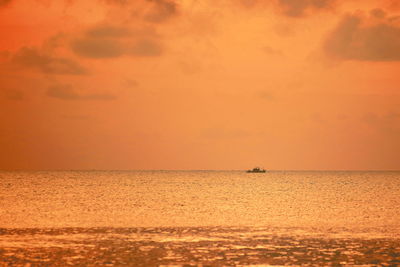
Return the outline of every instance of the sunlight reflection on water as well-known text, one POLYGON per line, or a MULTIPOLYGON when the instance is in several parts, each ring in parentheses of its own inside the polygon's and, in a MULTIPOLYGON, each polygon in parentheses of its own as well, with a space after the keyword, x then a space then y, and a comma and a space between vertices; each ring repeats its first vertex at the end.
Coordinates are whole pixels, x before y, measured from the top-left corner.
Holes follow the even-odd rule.
POLYGON ((293 235, 291 228, 277 228, 261 229, 257 228, 199 227, 181 228, 68 228, 46 229, 3 229, 0 236, 0 257, 2 262, 18 266, 23 266, 27 263, 44 262, 58 266, 72 265, 119 266, 123 265, 138 266, 219 266, 288 265, 297 266, 311 263, 318 266, 331 264, 338 265, 360 265, 377 264, 393 266, 400 263, 400 255, 399 238, 382 235, 368 238, 335 232, 325 234, 303 231, 293 235))
POLYGON ((199 264, 215 266, 265 266, 314 264, 361 265, 367 266, 400 264, 400 215, 397 209, 400 204, 400 172, 268 172, 264 174, 251 174, 235 171, 59 171, 55 172, 0 172, 0 239, 0 264, 22 266, 29 264, 111 266, 115 265, 146 266, 195 266, 199 264))
POLYGON ((275 226, 346 227, 374 227, 399 226, 400 217, 397 208, 400 204, 398 193, 400 189, 400 172, 271 172, 263 174, 252 174, 236 171, 107 171, 102 172, 90 171, 60 171, 58 172, 0 172, 0 189, 2 193, 0 199, 0 227, 104 227, 201 226, 275 226))

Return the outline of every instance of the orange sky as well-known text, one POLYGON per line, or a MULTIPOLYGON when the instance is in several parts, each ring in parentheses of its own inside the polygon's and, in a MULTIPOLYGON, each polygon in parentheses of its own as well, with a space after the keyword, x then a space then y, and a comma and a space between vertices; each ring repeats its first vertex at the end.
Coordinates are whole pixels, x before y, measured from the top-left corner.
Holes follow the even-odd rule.
POLYGON ((258 164, 270 169, 384 170, 400 168, 400 4, 394 0, 220 0, 89 0, 85 1, 17 0, 0 0, 0 169, 246 169, 258 164))

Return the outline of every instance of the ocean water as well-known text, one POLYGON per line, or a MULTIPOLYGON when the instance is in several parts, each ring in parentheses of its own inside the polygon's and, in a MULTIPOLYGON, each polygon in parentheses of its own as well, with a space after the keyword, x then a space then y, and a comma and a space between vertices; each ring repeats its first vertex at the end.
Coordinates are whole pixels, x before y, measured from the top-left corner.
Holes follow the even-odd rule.
POLYGON ((400 265, 400 172, 273 171, 265 173, 246 173, 242 171, 42 171, 38 172, 0 172, 0 266, 54 265, 113 266, 216 266, 321 265, 400 265))

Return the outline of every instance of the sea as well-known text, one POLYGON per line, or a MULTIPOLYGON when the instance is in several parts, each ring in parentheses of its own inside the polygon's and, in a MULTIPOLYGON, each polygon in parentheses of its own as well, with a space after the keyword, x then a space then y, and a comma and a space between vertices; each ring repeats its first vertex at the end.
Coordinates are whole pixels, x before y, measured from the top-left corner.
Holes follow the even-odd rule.
POLYGON ((0 266, 206 266, 400 266, 400 172, 394 171, 268 171, 264 173, 247 173, 243 171, 147 171, 0 171, 0 266))

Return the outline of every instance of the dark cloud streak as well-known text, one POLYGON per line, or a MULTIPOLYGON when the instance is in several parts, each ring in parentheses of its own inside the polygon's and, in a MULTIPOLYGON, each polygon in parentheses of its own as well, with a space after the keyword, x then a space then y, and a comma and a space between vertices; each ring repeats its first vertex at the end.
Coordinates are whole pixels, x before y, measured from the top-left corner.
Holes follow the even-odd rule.
POLYGON ((66 58, 58 57, 44 53, 37 48, 23 47, 12 56, 10 61, 11 65, 18 67, 28 68, 38 70, 46 74, 77 75, 81 75, 86 74, 89 72, 78 63, 70 59, 66 58))
POLYGON ((270 1, 256 0, 238 0, 241 5, 247 8, 261 7, 265 7, 271 4, 277 8, 279 12, 286 16, 291 17, 297 18, 306 16, 314 13, 320 11, 332 9, 336 5, 337 0, 274 0, 270 1))
POLYGON ((135 17, 139 16, 144 20, 151 23, 163 23, 179 14, 179 7, 176 1, 170 0, 138 0, 134 1, 122 0, 105 0, 106 4, 119 6, 123 8, 132 10, 132 16, 135 17))
POLYGON ((85 37, 73 41, 71 45, 73 52, 80 56, 91 58, 112 58, 119 57, 126 53, 123 48, 121 44, 116 41, 111 39, 101 38, 95 38, 85 37))
POLYGON ((278 0, 278 4, 280 5, 283 10, 284 14, 291 17, 300 17, 305 15, 312 10, 322 10, 331 8, 335 0, 278 0))
POLYGON ((71 85, 63 84, 57 84, 59 85, 55 85, 48 88, 46 94, 50 97, 56 98, 64 100, 113 100, 117 98, 113 95, 109 94, 82 94, 77 92, 71 85))
POLYGON ((126 27, 122 27, 106 24, 95 26, 87 30, 82 37, 76 39, 71 42, 71 48, 74 53, 82 57, 97 59, 117 58, 123 56, 148 57, 160 56, 163 52, 163 49, 160 37, 156 33, 153 28, 143 28, 138 30, 134 30, 126 27))

